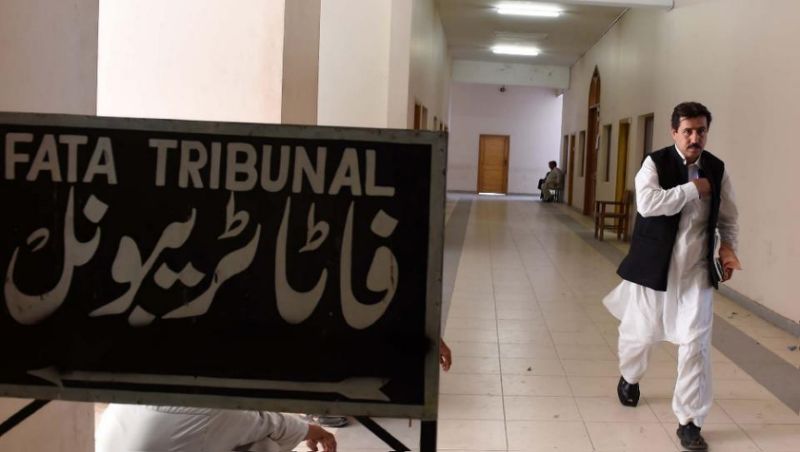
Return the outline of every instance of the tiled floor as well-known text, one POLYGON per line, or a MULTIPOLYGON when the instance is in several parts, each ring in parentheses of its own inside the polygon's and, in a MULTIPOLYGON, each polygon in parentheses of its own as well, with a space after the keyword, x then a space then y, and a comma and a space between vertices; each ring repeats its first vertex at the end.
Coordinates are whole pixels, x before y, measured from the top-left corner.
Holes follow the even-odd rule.
MULTIPOLYGON (((616 356, 617 322, 601 305, 600 299, 618 283, 614 265, 557 218, 566 215, 590 229, 591 221, 566 207, 510 198, 478 198, 472 204, 444 334, 455 358, 450 372, 441 373, 438 440, 439 451, 558 451, 562 452, 619 451, 653 452, 681 450, 675 436, 676 423, 670 401, 676 373, 676 347, 664 343, 652 354, 650 370, 642 382, 643 400, 636 409, 620 407, 614 392, 618 376, 616 356)), ((721 352, 713 351, 715 402, 703 431, 714 452, 800 452, 800 417, 772 395, 721 352)), ((798 339, 767 324, 721 296, 716 299, 716 312, 797 367, 800 363, 800 353, 786 349, 798 339)), ((378 452, 389 448, 358 424, 336 430, 339 449, 344 452, 378 452)), ((408 446, 418 449, 419 421, 379 418, 378 422, 408 446)), ((449 219, 456 202, 447 203, 446 215, 449 219)))

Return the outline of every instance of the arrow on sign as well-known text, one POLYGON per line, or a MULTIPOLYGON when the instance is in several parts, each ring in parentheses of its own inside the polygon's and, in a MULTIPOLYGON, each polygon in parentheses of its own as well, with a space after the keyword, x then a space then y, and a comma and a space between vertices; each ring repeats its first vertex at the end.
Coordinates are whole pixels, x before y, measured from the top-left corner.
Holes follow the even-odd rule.
POLYGON ((327 393, 337 393, 350 399, 365 400, 390 401, 389 397, 380 390, 388 383, 388 379, 363 377, 348 378, 338 382, 296 382, 273 380, 258 380, 170 375, 127 374, 104 373, 80 371, 72 371, 62 372, 54 367, 41 368, 27 373, 63 388, 65 381, 116 383, 152 384, 241 389, 276 390, 300 392, 327 393))

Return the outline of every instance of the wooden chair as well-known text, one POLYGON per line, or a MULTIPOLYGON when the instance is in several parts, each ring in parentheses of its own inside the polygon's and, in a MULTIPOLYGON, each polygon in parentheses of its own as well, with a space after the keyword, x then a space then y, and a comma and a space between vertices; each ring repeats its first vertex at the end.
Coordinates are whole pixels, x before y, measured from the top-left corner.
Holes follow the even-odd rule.
POLYGON ((595 206, 595 237, 602 242, 605 229, 606 230, 617 232, 617 238, 624 241, 628 241, 628 224, 630 220, 630 210, 633 198, 633 192, 630 190, 626 190, 623 196, 623 202, 611 201, 596 201, 595 206), (607 218, 612 220, 610 224, 606 222, 607 218))

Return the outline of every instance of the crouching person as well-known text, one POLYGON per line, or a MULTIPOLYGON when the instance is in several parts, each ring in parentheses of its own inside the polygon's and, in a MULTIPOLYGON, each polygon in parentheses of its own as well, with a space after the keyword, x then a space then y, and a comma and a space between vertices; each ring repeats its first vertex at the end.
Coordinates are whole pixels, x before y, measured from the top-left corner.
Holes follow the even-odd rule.
POLYGON ((281 413, 182 407, 111 404, 104 413, 96 434, 96 452, 132 452, 137 451, 160 452, 182 452, 210 451, 217 452, 241 451, 256 452, 289 452, 304 440, 312 451, 336 452, 336 441, 333 435, 317 425, 308 423, 295 416, 281 413))

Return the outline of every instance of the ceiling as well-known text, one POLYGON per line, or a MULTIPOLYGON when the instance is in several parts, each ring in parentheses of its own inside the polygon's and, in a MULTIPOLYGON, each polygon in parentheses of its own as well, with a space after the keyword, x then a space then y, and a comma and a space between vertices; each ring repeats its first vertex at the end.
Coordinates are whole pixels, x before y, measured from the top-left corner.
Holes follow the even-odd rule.
POLYGON ((627 8, 616 6, 600 6, 580 4, 558 4, 565 12, 557 18, 545 18, 501 15, 494 10, 494 6, 503 0, 437 0, 439 10, 449 47, 450 54, 454 60, 465 60, 542 65, 570 66, 592 47, 624 12, 627 8), (493 54, 490 49, 494 44, 525 44, 537 47, 542 51, 537 57, 525 57, 493 54))

